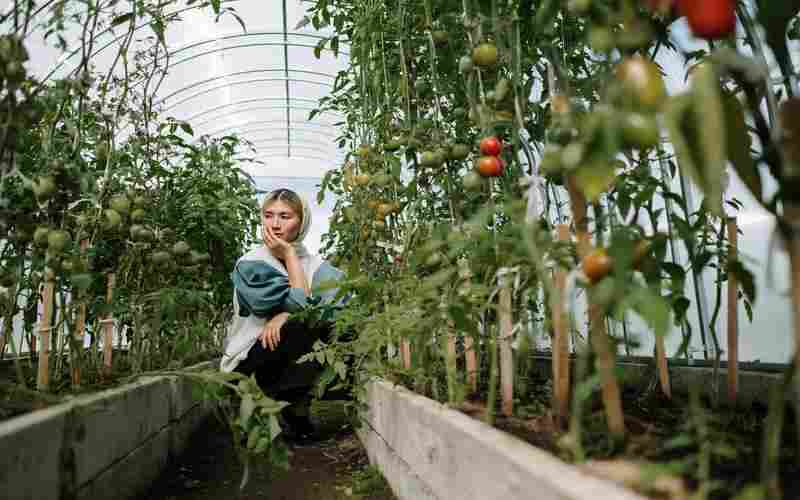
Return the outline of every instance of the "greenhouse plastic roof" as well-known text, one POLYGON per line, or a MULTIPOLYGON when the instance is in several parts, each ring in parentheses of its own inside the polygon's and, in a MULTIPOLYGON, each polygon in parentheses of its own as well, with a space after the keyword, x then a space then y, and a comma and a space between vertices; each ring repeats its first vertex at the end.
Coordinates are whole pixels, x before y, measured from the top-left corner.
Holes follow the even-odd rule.
MULTIPOLYGON (((170 57, 170 70, 154 97, 163 115, 189 122, 198 138, 202 134, 222 135, 235 133, 253 144, 254 151, 244 147, 240 154, 243 170, 255 177, 261 189, 270 189, 270 178, 319 178, 329 169, 341 164, 344 154, 336 145, 337 128, 333 124, 341 119, 335 113, 322 113, 309 121, 309 112, 315 108, 319 98, 328 93, 338 71, 347 67, 347 48, 342 46, 337 58, 327 49, 316 59, 313 48, 327 33, 302 22, 310 3, 297 0, 240 0, 223 2, 223 7, 232 7, 245 24, 245 30, 234 15, 226 14, 217 19, 209 7, 197 8, 201 1, 188 7, 183 0, 169 10, 180 15, 181 21, 170 24, 165 35, 170 57)), ((38 33, 26 42, 32 57, 28 67, 39 78, 67 76, 75 68, 80 57, 79 51, 62 53, 38 33)), ((96 42, 95 70, 102 71, 104 64, 109 66, 127 26, 103 32, 96 42)), ((136 35, 138 44, 152 44, 152 33, 146 21, 137 20, 136 35)), ((79 48, 81 44, 75 41, 67 46, 79 48)))

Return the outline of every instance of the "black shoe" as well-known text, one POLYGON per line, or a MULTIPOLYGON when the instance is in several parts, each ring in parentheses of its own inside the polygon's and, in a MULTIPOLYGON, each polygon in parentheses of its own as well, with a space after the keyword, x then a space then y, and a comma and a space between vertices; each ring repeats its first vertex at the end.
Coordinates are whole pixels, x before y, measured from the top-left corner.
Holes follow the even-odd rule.
POLYGON ((285 421, 288 427, 286 434, 289 439, 296 443, 305 443, 315 441, 317 437, 316 430, 308 415, 298 415, 291 412, 285 412, 283 415, 285 421))

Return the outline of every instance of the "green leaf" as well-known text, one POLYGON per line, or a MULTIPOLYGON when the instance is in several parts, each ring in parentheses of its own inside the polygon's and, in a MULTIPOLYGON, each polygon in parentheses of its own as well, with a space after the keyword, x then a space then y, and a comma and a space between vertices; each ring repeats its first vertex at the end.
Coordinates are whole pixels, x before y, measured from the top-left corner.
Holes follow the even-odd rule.
POLYGON ((687 312, 691 304, 688 298, 682 296, 673 300, 672 307, 675 316, 674 320, 676 324, 680 324, 685 320, 687 312))
POLYGON ((701 65, 694 71, 692 88, 694 125, 702 127, 694 129, 699 136, 697 141, 701 149, 700 153, 701 163, 697 165, 701 170, 701 176, 704 181, 701 187, 705 192, 708 207, 713 214, 718 216, 722 215, 722 204, 723 190, 722 181, 725 171, 728 150, 725 122, 726 117, 723 102, 720 79, 715 66, 709 62, 701 65))
POLYGON ((787 29, 790 23, 797 15, 800 10, 800 0, 758 0, 758 19, 763 26, 767 42, 772 50, 775 57, 781 68, 791 68, 791 62, 786 41, 787 29))
POLYGON ((132 13, 128 13, 118 16, 111 21, 111 27, 114 27, 119 25, 130 21, 134 18, 134 14, 132 13))
POLYGON ((192 128, 189 123, 184 121, 185 122, 180 122, 180 128, 186 133, 191 136, 193 136, 194 132, 192 128))
POLYGON ((248 424, 251 417, 256 406, 253 398, 250 394, 246 394, 242 399, 240 406, 240 418, 242 427, 248 428, 248 424))
POLYGON ((338 58, 339 46, 339 38, 338 36, 331 38, 331 49, 334 55, 334 57, 338 58))
POLYGON ((215 14, 219 14, 220 13, 221 5, 221 0, 210 0, 210 4, 215 14))
POLYGON ((609 190, 616 180, 616 169, 613 163, 606 161, 594 161, 586 165, 581 167, 576 170, 573 175, 578 187, 590 201, 596 201, 601 194, 609 190))
POLYGON ((740 102, 735 96, 726 93, 722 99, 726 132, 727 154, 737 174, 757 199, 762 200, 762 185, 760 173, 750 151, 752 142, 745 119, 744 111, 740 102))
POLYGON ((278 419, 275 415, 270 415, 269 419, 270 433, 270 439, 273 440, 279 436, 282 431, 278 419))
POLYGON ((314 55, 316 59, 320 59, 321 55, 321 53, 329 39, 328 38, 324 38, 320 40, 319 40, 313 50, 314 51, 314 55))
POLYGON ((756 294, 755 279, 753 273, 744 267, 741 261, 737 260, 728 264, 729 266, 729 271, 735 275, 738 283, 742 290, 742 291, 750 303, 756 303, 756 294))

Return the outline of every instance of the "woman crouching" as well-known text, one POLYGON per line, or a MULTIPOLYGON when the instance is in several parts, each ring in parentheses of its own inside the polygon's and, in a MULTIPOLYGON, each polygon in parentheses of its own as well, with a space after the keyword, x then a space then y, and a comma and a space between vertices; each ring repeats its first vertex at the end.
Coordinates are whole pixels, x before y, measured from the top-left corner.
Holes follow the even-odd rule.
POLYGON ((311 304, 331 304, 341 306, 341 302, 333 304, 339 291, 330 287, 318 292, 320 285, 341 279, 343 273, 318 256, 310 254, 302 243, 311 226, 311 213, 308 202, 289 189, 279 189, 269 193, 263 201, 261 209, 262 235, 264 244, 248 252, 239 259, 231 275, 234 286, 234 318, 225 343, 225 349, 220 368, 226 372, 236 371, 248 376, 255 374, 260 387, 272 397, 293 403, 283 414, 292 431, 300 437, 307 437, 314 432, 308 416, 309 392, 322 368, 313 363, 295 363, 301 356, 312 351, 314 343, 319 339, 328 340, 332 327, 330 322, 314 322, 314 327, 290 318, 290 314, 301 311, 311 304))

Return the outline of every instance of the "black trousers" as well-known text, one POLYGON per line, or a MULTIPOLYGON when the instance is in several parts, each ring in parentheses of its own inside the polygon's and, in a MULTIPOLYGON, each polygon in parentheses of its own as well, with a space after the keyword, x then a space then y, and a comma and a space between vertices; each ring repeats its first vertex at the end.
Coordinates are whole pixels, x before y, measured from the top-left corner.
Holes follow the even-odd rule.
POLYGON ((318 340, 328 341, 332 330, 332 325, 324 323, 311 328, 302 322, 294 320, 288 320, 281 329, 281 339, 275 351, 263 347, 260 340, 251 348, 246 359, 238 364, 236 371, 248 376, 255 374, 257 382, 264 392, 272 397, 290 402, 305 399, 323 369, 315 360, 298 364, 297 360, 302 356, 312 351, 314 343, 318 340))

